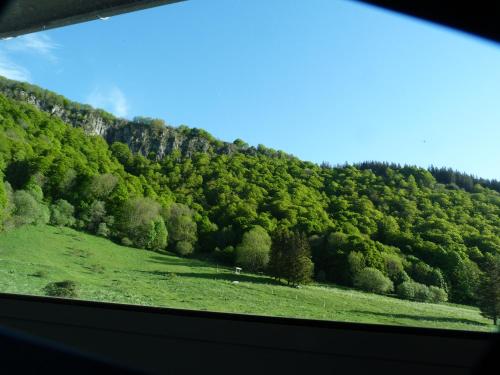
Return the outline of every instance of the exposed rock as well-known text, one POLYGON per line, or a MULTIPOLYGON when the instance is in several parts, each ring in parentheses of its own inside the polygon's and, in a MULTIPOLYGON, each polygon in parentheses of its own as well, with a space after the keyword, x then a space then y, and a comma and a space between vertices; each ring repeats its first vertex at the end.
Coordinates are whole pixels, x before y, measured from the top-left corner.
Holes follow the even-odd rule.
POLYGON ((232 143, 217 141, 207 133, 196 129, 190 129, 186 127, 182 129, 169 126, 158 126, 150 123, 136 122, 116 117, 102 110, 95 109, 90 106, 72 102, 61 96, 33 85, 17 82, 0 77, 0 93, 14 99, 30 104, 43 111, 75 127, 80 127, 88 134, 102 136, 110 144, 117 141, 127 144, 132 152, 141 154, 145 156, 154 156, 158 161, 178 150, 182 156, 189 157, 198 152, 204 153, 231 154, 242 152, 249 154, 256 154, 257 150, 253 147, 232 143))

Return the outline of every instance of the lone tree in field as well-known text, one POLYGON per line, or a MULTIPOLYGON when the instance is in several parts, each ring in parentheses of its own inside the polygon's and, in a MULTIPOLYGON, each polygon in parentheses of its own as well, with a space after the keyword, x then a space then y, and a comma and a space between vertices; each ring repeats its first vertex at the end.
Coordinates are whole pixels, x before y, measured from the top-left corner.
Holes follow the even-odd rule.
POLYGON ((269 253, 271 245, 271 239, 265 229, 259 226, 256 226, 244 234, 241 242, 236 249, 236 263, 251 271, 259 271, 265 269, 269 261, 269 253))
POLYGON ((481 313, 484 317, 492 319, 495 325, 497 325, 498 318, 500 317, 500 255, 496 255, 495 257, 489 260, 483 277, 479 285, 477 292, 477 304, 481 311, 481 313))
POLYGON ((275 232, 271 250, 269 265, 269 271, 271 275, 279 280, 285 279, 288 284, 296 285, 300 283, 307 283, 311 281, 313 270, 313 263, 311 259, 311 250, 306 236, 302 233, 289 231, 286 229, 279 229, 275 232))

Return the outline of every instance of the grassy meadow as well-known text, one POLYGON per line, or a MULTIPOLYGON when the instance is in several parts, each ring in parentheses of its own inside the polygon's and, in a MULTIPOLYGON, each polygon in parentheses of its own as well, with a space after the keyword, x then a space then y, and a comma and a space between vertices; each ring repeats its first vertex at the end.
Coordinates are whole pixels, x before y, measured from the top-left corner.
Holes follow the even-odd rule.
POLYGON ((116 245, 110 241, 66 228, 47 226, 26 226, 0 234, 0 292, 39 295, 44 295, 44 287, 51 282, 71 280, 77 283, 78 298, 88 300, 250 314, 411 326, 482 331, 490 331, 494 328, 490 321, 482 317, 476 308, 463 305, 419 303, 357 291, 332 285, 313 284, 297 289, 278 284, 267 276, 250 274, 235 275, 232 269, 201 261, 116 245))

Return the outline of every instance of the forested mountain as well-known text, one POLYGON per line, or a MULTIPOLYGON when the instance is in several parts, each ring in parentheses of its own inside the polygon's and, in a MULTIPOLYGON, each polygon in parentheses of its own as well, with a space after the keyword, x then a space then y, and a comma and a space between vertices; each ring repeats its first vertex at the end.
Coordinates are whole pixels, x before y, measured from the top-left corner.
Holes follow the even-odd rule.
MULTIPOLYGON (((454 169, 443 167, 439 168, 431 165, 428 170, 438 182, 447 185, 447 188, 454 189, 463 189, 469 192, 474 192, 477 184, 490 189, 500 192, 500 180, 480 178, 476 176, 469 174, 453 170, 454 169)), ((400 164, 383 162, 369 161, 354 165, 358 168, 364 170, 369 169, 378 174, 385 174, 388 167, 389 168, 399 170, 403 168, 400 164)))
MULTIPOLYGON (((136 117, 131 121, 118 118, 100 109, 95 109, 90 106, 70 101, 62 96, 28 83, 13 81, 0 76, 0 93, 10 98, 28 103, 56 118, 75 127, 82 128, 87 134, 103 136, 111 145, 114 141, 125 142, 132 152, 141 154, 151 159, 160 160, 166 155, 178 152, 183 156, 190 156, 198 152, 206 152, 222 154, 230 154, 234 152, 240 152, 255 154, 257 149, 240 140, 231 143, 218 140, 204 130, 182 126, 176 127, 168 126, 163 120, 144 117, 136 117)), ((262 146, 261 146, 266 153, 271 151, 262 146)))
MULTIPOLYGON (((361 285, 360 270, 369 270, 366 274, 380 274, 396 286, 423 285, 448 293, 451 301, 474 304, 476 288, 483 268, 489 259, 500 253, 500 195, 497 181, 484 180, 450 171, 372 162, 355 165, 333 166, 302 161, 288 154, 261 146, 250 147, 240 140, 230 143, 219 141, 203 130, 166 126, 161 120, 138 118, 133 121, 117 119, 106 112, 72 102, 60 96, 27 84, 0 79, 0 172, 5 184, 0 184, 0 214, 3 230, 21 225, 48 222, 68 226, 109 238, 121 243, 155 250, 168 249, 182 255, 203 254, 230 263, 237 261, 237 253, 249 243, 271 243, 265 237, 289 228, 305 235, 311 247, 315 278, 345 285, 361 285)), ((409 292, 401 286, 402 294, 409 292)))

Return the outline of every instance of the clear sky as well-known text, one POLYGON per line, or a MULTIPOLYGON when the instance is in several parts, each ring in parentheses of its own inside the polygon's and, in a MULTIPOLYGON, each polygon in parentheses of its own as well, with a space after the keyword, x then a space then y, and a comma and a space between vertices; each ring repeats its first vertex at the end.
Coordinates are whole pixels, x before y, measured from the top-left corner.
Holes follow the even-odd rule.
POLYGON ((205 129, 221 140, 231 141, 241 138, 254 146, 261 143, 311 161, 337 163, 375 160, 414 164, 426 167, 430 165, 447 166, 488 178, 500 178, 500 46, 458 32, 354 2, 339 0, 192 0, 185 2, 30 35, 0 42, 0 74, 28 81, 57 92, 73 100, 88 103, 127 118, 139 115, 162 118, 172 125, 184 124, 205 129))

